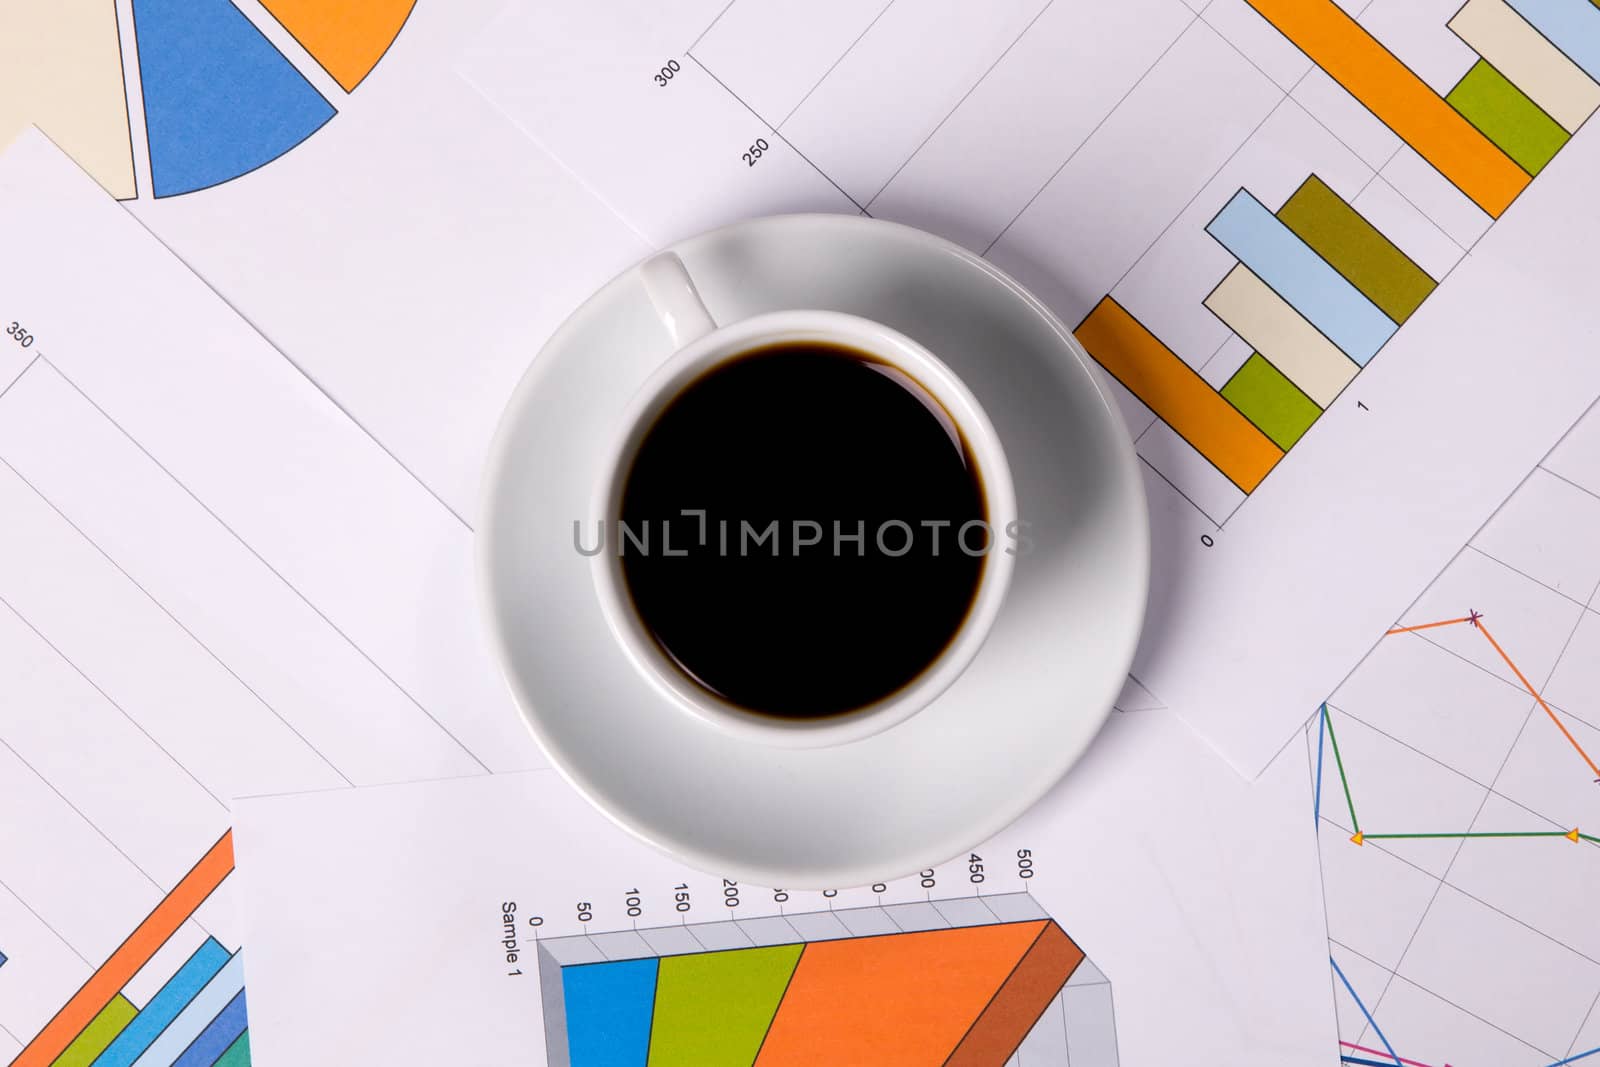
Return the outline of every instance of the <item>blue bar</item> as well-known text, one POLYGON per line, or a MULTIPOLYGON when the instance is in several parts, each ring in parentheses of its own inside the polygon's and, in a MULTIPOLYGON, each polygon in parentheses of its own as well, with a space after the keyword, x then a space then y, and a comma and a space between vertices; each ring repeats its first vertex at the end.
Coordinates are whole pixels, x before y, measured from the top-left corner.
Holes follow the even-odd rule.
POLYGON ((246 1028, 246 993, 241 989, 187 1049, 173 1067, 211 1067, 246 1028))
POLYGON ((229 954, 214 938, 208 938, 183 965, 144 1006, 133 1020, 93 1062, 92 1067, 129 1067, 146 1050, 204 986, 212 979, 228 960, 229 954))
POLYGON ((135 1062, 134 1067, 171 1067, 243 988, 243 967, 241 953, 235 952, 213 978, 194 996, 173 1021, 135 1062))
POLYGON ((579 965, 563 968, 562 977, 570 1067, 646 1067, 653 1012, 658 960, 646 959, 579 965))
POLYGON ((1207 227, 1207 232, 1359 365, 1364 366, 1397 330, 1399 326, 1246 191, 1240 190, 1207 227))
POLYGON ((1508 0, 1510 6, 1595 80, 1600 81, 1600 11, 1588 0, 1508 0))

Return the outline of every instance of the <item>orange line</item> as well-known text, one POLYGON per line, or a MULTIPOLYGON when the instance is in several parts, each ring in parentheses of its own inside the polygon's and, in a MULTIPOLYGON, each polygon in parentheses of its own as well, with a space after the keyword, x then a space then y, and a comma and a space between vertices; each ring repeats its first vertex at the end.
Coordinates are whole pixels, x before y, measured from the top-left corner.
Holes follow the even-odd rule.
POLYGON ((1251 492, 1285 453, 1201 377, 1109 295, 1098 304, 1075 330, 1076 337, 1093 358, 1244 493, 1251 492))
POLYGON ((1526 690, 1530 693, 1552 721, 1582 758, 1596 777, 1600 777, 1600 768, 1571 733, 1528 680, 1500 646, 1480 620, 1478 627, 1505 663, 1514 673, 1526 690))
POLYGON ((1499 217, 1532 178, 1332 0, 1248 0, 1249 4, 1450 181, 1491 216, 1499 217))
POLYGON ((1473 617, 1469 616, 1410 626, 1393 628, 1386 632, 1386 636, 1419 631, 1463 623, 1471 622, 1473 617))
POLYGON ((9 1067, 44 1067, 53 1062, 191 915, 233 869, 234 862, 231 829, 222 836, 57 1013, 9 1067))

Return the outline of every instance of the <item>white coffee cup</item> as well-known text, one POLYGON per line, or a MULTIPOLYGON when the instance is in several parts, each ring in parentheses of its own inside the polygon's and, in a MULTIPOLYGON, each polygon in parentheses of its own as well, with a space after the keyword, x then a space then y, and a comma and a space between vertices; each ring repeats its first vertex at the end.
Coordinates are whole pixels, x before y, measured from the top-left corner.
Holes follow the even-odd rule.
POLYGON ((778 344, 812 342, 857 350, 909 376, 943 407, 963 436, 981 475, 984 510, 991 534, 974 599, 959 630, 938 657, 910 682, 878 702, 837 714, 808 720, 764 715, 731 704, 692 680, 656 642, 636 613, 627 592, 620 551, 599 551, 591 560, 596 592, 610 630, 633 666, 670 704, 731 736, 772 745, 807 748, 845 744, 879 733, 914 715, 955 682, 981 648, 1001 608, 1012 573, 1016 548, 1000 544, 1001 535, 1017 529, 1017 507, 1010 471, 996 431, 975 397, 950 369, 924 347, 894 329, 858 316, 822 310, 789 310, 766 313, 719 326, 706 309, 683 262, 674 253, 662 253, 639 267, 643 283, 666 331, 678 348, 643 384, 628 406, 609 449, 603 455, 592 515, 609 529, 618 529, 623 491, 637 450, 658 416, 686 386, 713 368, 744 353, 778 344))

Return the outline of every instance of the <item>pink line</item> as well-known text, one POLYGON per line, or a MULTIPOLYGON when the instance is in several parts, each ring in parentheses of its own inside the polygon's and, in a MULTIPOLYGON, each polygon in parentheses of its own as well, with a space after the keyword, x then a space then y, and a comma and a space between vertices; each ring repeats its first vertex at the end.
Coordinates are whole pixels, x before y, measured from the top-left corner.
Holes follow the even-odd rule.
POLYGON ((1430 1067, 1430 1065, 1420 1063, 1413 1060, 1391 1056, 1386 1050, 1378 1050, 1364 1047, 1345 1041, 1340 1041, 1341 1045, 1353 1050, 1382 1057, 1386 1059, 1398 1058, 1401 1063, 1413 1067, 1430 1067))

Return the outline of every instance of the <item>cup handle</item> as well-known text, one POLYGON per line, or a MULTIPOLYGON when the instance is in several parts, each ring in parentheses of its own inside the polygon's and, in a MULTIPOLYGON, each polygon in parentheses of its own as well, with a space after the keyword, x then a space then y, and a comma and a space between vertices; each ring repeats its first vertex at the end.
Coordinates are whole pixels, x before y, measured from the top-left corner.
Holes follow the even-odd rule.
POLYGON ((716 329, 717 324, 706 308, 684 264, 677 254, 669 251, 661 253, 644 262, 639 269, 643 284, 655 310, 676 347, 681 348, 716 329))

